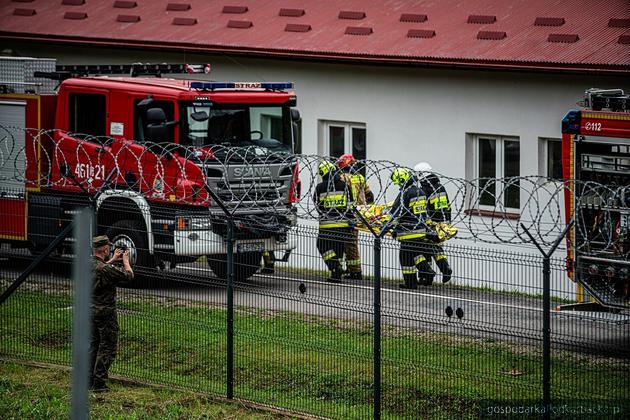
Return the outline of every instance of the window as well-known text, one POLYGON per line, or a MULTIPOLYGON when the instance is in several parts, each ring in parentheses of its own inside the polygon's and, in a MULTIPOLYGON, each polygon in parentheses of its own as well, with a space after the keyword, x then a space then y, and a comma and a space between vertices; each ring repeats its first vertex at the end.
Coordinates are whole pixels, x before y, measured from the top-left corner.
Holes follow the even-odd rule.
POLYGON ((283 128, 282 119, 282 115, 272 115, 262 114, 261 117, 261 131, 264 133, 269 133, 269 138, 273 138, 277 139, 282 138, 282 132, 283 128))
MULTIPOLYGON (((344 154, 351 153, 356 159, 361 161, 366 159, 366 128, 364 124, 356 123, 332 122, 322 122, 319 126, 323 128, 320 140, 319 154, 325 156, 336 158, 344 154)), ((358 167, 354 169, 365 175, 365 167, 358 167)))
POLYGON ((134 140, 140 142, 149 141, 156 142, 173 141, 174 137, 173 132, 173 126, 168 127, 165 134, 166 138, 160 138, 156 137, 156 130, 151 130, 148 124, 154 124, 162 122, 171 121, 175 120, 174 109, 174 103, 171 101, 153 100, 148 106, 138 106, 138 103, 143 99, 138 99, 134 101, 134 140), (165 121, 149 121, 148 114, 149 109, 161 109, 164 113, 165 121))
POLYGON ((68 131, 73 133, 77 137, 102 136, 106 135, 106 96, 101 94, 69 93, 68 102, 69 107, 68 112, 69 118, 68 131))
POLYGON ((334 157, 339 157, 344 154, 351 153, 358 160, 366 160, 366 128, 364 124, 336 122, 323 122, 323 140, 320 144, 319 154, 334 157))
POLYGON ((562 166, 562 143, 561 139, 547 138, 539 138, 539 174, 541 177, 545 177, 549 180, 562 180, 563 175, 562 166))
POLYGON ((513 209, 520 209, 520 183, 519 179, 520 171, 520 146, 518 138, 487 135, 471 135, 468 147, 467 176, 476 182, 474 191, 470 198, 473 203, 477 201, 481 208, 485 207, 513 209))
POLYGON ((236 146, 258 146, 273 152, 289 152, 293 149, 289 107, 275 106, 249 106, 241 104, 217 104, 198 102, 182 103, 180 111, 181 118, 180 131, 181 144, 198 147, 215 145, 236 146), (204 118, 200 118, 194 114, 205 114, 204 118))

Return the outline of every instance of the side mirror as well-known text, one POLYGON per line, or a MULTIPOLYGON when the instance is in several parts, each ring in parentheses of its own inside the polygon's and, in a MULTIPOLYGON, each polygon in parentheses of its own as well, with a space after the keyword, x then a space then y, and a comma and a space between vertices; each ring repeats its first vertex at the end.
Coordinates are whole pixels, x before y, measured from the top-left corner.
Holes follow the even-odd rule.
POLYGON ((207 112, 203 111, 199 111, 197 112, 193 112, 190 116, 194 121, 201 122, 207 121, 209 118, 209 116, 207 112))
POLYGON ((139 102, 138 102, 137 106, 140 107, 146 107, 153 103, 154 100, 152 96, 150 95, 146 98, 144 99, 139 102))
POLYGON ((300 111, 294 108, 292 108, 290 109, 291 115, 291 120, 294 122, 298 122, 301 120, 300 111))

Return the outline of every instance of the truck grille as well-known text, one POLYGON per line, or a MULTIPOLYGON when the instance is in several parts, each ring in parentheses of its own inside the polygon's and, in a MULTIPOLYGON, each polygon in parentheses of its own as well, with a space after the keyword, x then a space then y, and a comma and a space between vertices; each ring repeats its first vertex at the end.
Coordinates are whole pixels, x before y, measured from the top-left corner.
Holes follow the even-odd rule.
POLYGON ((225 205, 230 207, 273 206, 288 202, 289 187, 292 180, 292 163, 286 163, 276 164, 257 165, 253 164, 209 165, 204 165, 204 170, 208 187, 215 192, 225 205))
POLYGON ((234 183, 219 182, 217 194, 225 203, 235 204, 239 202, 248 203, 254 202, 260 205, 266 203, 271 204, 281 200, 281 191, 288 189, 282 183, 278 184, 270 182, 234 183))

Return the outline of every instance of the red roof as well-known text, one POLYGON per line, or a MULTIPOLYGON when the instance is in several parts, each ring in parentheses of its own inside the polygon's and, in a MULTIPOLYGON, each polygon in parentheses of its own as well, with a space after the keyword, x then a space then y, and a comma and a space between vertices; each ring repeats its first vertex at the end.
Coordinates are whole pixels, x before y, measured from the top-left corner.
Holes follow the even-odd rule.
POLYGON ((0 39, 19 39, 53 41, 75 44, 118 46, 256 55, 270 57, 294 57, 339 61, 514 68, 630 73, 630 2, 626 0, 474 0, 387 0, 222 0, 5 0, 0 7, 0 39))

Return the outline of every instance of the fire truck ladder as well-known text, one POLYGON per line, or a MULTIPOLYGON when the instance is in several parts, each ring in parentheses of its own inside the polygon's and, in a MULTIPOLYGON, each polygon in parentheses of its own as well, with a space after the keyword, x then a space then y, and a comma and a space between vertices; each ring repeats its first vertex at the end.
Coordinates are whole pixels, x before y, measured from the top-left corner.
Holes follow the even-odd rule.
POLYGON ((624 93, 623 89, 606 89, 592 88, 585 91, 585 99, 578 104, 593 111, 599 111, 606 109, 615 112, 630 112, 630 95, 624 93))
POLYGON ((153 76, 160 77, 164 74, 208 74, 211 70, 210 64, 150 64, 136 63, 134 64, 98 65, 56 65, 56 71, 52 72, 35 72, 33 77, 62 81, 70 78, 94 75, 118 75, 125 74, 131 77, 144 76, 153 76))

